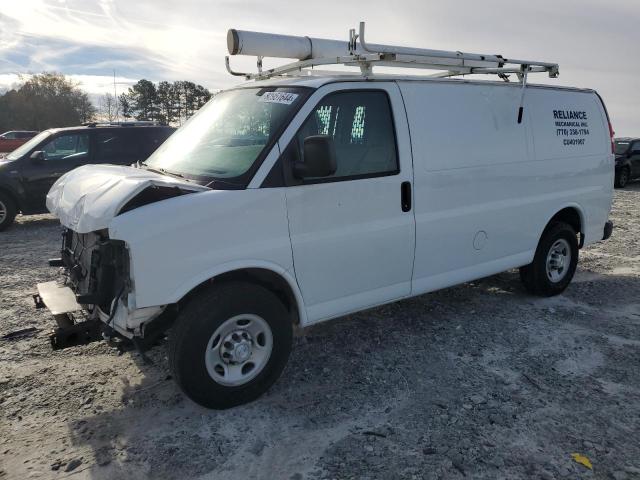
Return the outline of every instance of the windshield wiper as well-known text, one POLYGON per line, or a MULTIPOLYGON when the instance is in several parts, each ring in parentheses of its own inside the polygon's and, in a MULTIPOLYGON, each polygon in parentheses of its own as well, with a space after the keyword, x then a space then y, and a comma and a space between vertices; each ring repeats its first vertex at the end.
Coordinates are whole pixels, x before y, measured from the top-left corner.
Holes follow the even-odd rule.
MULTIPOLYGON (((139 167, 152 172, 175 177, 183 179, 189 182, 194 182, 194 181, 184 176, 182 173, 172 172, 160 167, 156 168, 148 166, 145 162, 138 162, 139 167)), ((227 185, 235 189, 241 189, 243 185, 219 179, 214 179, 203 185, 208 188, 212 188, 213 185, 218 184, 222 184, 227 185)))
POLYGON ((169 171, 163 168, 154 168, 147 165, 147 164, 143 162, 138 164, 146 170, 156 173, 175 177, 180 178, 185 180, 186 181, 191 182, 193 181, 187 178, 183 175, 183 174, 175 172, 169 171))
POLYGON ((235 183, 218 179, 215 179, 203 185, 206 187, 211 188, 216 184, 219 183, 234 187, 234 189, 241 189, 243 185, 235 183))

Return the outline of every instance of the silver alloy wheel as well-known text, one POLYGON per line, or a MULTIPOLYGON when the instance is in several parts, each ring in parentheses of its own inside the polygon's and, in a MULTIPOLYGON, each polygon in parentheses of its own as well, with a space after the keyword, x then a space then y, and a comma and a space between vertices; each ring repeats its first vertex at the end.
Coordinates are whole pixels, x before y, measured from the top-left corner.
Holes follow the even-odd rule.
POLYGON ((233 387, 245 384, 257 376, 266 365, 270 357, 273 346, 273 336, 270 326, 262 317, 252 314, 241 314, 228 319, 219 326, 209 340, 205 354, 205 362, 208 373, 219 384, 233 387))
POLYGON ((567 240, 560 238, 553 244, 548 253, 546 263, 546 274, 550 281, 554 283, 560 282, 566 275, 569 269, 571 261, 571 248, 567 240))
POLYGON ((7 214, 7 208, 5 204, 0 200, 0 224, 1 224, 5 221, 7 214))

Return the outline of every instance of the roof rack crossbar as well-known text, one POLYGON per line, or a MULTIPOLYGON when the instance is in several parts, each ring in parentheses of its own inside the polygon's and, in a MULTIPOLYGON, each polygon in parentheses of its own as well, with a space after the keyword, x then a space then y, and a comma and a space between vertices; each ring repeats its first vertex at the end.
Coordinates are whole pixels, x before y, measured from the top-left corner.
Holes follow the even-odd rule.
POLYGON ((161 122, 156 121, 136 120, 132 120, 130 121, 120 121, 116 122, 112 121, 97 121, 85 122, 81 124, 84 126, 92 127, 109 126, 160 126, 165 125, 161 122))
MULTIPOLYGON (((313 57, 314 50, 329 52, 336 52, 336 41, 306 38, 310 45, 307 57, 279 67, 263 70, 261 66, 262 56, 269 56, 268 52, 259 56, 258 73, 239 72, 232 70, 228 55, 225 59, 225 65, 229 73, 236 76, 243 76, 249 80, 260 80, 278 76, 299 73, 304 69, 325 65, 359 66, 363 76, 371 75, 373 66, 382 66, 440 70, 445 71, 430 76, 439 78, 475 74, 495 74, 504 79, 506 73, 514 73, 520 76, 524 73, 548 73, 549 77, 556 78, 559 74, 559 66, 555 63, 506 58, 500 55, 490 55, 452 51, 448 51, 370 44, 365 41, 365 22, 360 22, 358 35, 353 28, 349 33, 349 41, 345 43, 345 55, 332 55, 313 57)), ((279 41, 282 36, 230 30, 230 37, 234 43, 229 45, 229 54, 242 54, 242 34, 251 34, 247 42, 264 35, 265 40, 279 41)), ((256 51, 248 47, 248 51, 256 51)), ((276 54, 272 56, 283 56, 276 54)))

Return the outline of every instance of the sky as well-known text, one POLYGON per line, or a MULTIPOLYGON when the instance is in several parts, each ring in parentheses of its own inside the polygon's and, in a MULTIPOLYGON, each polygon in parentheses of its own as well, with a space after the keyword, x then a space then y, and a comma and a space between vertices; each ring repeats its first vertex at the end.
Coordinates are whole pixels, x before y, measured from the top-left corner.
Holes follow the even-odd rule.
MULTIPOLYGON (((54 0, 0 0, 0 90, 15 85, 21 75, 50 71, 61 72, 79 82, 82 88, 94 96, 106 92, 113 92, 113 76, 116 71, 116 89, 120 92, 142 77, 155 81, 190 80, 215 90, 232 86, 241 81, 225 72, 226 32, 231 28, 346 40, 349 28, 357 28, 358 21, 366 21, 368 42, 480 53, 497 53, 507 57, 560 63, 560 78, 548 79, 536 74, 532 82, 593 88, 603 95, 617 135, 640 135, 640 0, 415 0, 369 0, 306 2, 298 0, 54 0)), ((232 58, 232 67, 242 70, 255 68, 255 58, 232 58)), ((265 68, 287 63, 281 59, 265 59, 265 68)))

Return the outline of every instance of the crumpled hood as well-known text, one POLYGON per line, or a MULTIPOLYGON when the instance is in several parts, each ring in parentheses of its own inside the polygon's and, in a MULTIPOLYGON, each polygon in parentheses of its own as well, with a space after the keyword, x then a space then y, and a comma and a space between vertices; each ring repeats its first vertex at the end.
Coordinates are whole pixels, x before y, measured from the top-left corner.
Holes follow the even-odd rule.
POLYGON ((127 202, 146 189, 154 186, 165 187, 177 187, 183 190, 194 192, 208 190, 206 187, 172 177, 137 168, 112 165, 86 165, 70 171, 58 179, 47 194, 46 205, 49 211, 59 217, 62 224, 81 234, 107 228, 110 222, 127 202))

